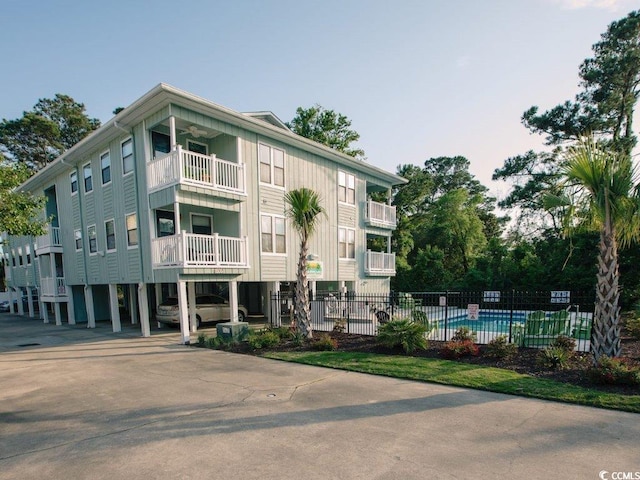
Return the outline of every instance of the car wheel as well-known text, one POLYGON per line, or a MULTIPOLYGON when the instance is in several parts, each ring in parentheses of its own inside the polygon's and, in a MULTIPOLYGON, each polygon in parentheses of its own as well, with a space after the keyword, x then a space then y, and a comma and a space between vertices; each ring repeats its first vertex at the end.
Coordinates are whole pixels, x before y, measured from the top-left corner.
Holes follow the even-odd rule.
POLYGON ((238 321, 240 322, 244 322, 246 317, 243 311, 238 311, 238 321))

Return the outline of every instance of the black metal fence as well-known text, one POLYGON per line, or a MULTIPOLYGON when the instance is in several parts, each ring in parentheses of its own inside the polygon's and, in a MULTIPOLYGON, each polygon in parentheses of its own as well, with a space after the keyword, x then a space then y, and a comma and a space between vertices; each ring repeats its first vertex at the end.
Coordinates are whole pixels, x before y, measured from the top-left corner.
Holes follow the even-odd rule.
MULTIPOLYGON (((425 323, 430 340, 449 341, 458 329, 465 327, 473 332, 477 343, 486 344, 499 335, 505 335, 510 342, 525 347, 546 347, 561 335, 575 338, 578 351, 589 351, 595 297, 593 293, 562 291, 538 291, 534 292, 518 291, 449 291, 445 292, 393 292, 385 294, 360 294, 333 292, 318 293, 311 301, 312 328, 316 331, 330 331, 339 326, 347 333, 376 335, 380 325, 394 318, 408 318, 425 323)), ((271 295, 271 323, 276 326, 289 325, 295 318, 293 294, 277 292, 271 295)))

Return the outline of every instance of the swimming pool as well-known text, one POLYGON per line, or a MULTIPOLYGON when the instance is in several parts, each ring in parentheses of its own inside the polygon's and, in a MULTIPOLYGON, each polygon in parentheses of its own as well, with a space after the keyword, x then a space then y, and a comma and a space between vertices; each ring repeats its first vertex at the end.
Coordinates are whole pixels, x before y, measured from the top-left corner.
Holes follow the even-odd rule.
MULTIPOLYGON (((467 327, 476 332, 493 332, 503 334, 508 334, 511 321, 515 324, 518 323, 524 323, 526 319, 526 313, 522 312, 513 312, 513 318, 510 312, 486 312, 480 311, 478 320, 472 320, 468 319, 467 315, 460 315, 448 318, 446 325, 446 329, 457 329, 461 327, 467 327)), ((444 328, 445 323, 444 319, 440 319, 440 325, 444 328)))

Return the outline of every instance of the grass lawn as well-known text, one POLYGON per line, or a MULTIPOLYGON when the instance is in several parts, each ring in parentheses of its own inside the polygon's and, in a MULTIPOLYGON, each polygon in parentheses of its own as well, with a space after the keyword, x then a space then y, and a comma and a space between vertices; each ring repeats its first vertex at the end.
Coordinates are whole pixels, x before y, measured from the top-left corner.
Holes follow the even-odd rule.
POLYGON ((631 412, 640 413, 640 395, 622 395, 614 394, 521 374, 505 369, 467 364, 447 360, 348 352, 324 352, 267 352, 264 357, 306 364, 412 380, 416 380, 535 398, 631 412))

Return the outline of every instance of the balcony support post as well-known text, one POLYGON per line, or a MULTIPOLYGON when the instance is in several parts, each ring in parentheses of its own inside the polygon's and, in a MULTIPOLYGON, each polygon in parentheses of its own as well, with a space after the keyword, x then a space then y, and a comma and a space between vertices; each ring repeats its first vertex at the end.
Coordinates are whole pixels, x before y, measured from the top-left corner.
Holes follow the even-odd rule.
POLYGON ((86 309, 87 311, 87 322, 88 320, 87 328, 96 328, 95 317, 95 312, 93 299, 92 286, 90 285, 85 285, 84 289, 86 309))
MULTIPOLYGON (((69 287, 68 296, 67 308, 68 322, 69 325, 76 325, 75 314, 75 310, 73 290, 72 287, 69 287)), ((44 308, 42 312, 46 312, 46 308, 44 308)))
POLYGON ((150 331, 149 312, 147 294, 147 289, 145 283, 138 283, 137 289, 138 295, 138 305, 140 313, 140 320, 142 335, 144 337, 150 337, 150 331))
POLYGON ((128 286, 129 308, 128 306, 131 319, 131 324, 134 325, 138 323, 138 311, 136 307, 136 284, 129 284, 128 286))
POLYGON ((178 296, 178 303, 180 319, 181 343, 185 345, 189 345, 190 343, 189 320, 188 317, 188 312, 187 293, 186 282, 183 280, 178 280, 177 284, 178 296))
POLYGON ((191 281, 192 282, 187 282, 187 295, 188 299, 190 299, 188 308, 190 328, 190 333, 196 333, 198 328, 197 326, 196 309, 196 303, 195 282, 191 281))
POLYGON ((234 280, 229 282, 229 302, 231 322, 236 323, 239 321, 238 316, 238 296, 237 281, 234 280))
POLYGON ((59 301, 54 303, 54 307, 55 321, 57 326, 61 326, 62 324, 62 318, 60 305, 59 301))
POLYGON ((113 332, 116 333, 121 331, 121 323, 119 310, 118 305, 117 288, 117 284, 109 284, 109 292, 110 308, 112 327, 113 332))
POLYGON ((171 150, 175 149, 177 144, 176 135, 176 131, 175 118, 172 114, 169 118, 169 125, 171 150))

